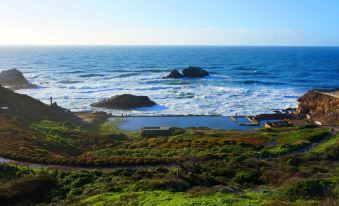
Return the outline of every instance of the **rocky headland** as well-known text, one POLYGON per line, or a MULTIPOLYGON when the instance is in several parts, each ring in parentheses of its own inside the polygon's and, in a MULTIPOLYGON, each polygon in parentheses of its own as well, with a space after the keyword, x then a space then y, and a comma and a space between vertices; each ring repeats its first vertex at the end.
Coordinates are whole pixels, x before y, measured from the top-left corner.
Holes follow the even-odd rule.
POLYGON ((304 115, 308 118, 315 121, 319 121, 326 124, 339 124, 339 89, 335 89, 330 91, 320 90, 312 90, 307 93, 298 99, 299 104, 296 111, 300 115, 304 115))

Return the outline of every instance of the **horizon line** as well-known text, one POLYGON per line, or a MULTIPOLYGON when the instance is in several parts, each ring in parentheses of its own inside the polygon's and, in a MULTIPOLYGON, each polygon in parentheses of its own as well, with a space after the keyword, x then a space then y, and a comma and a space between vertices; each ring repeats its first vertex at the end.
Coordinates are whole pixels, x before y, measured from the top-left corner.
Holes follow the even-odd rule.
POLYGON ((37 47, 68 47, 73 47, 77 46, 82 47, 98 47, 102 46, 123 47, 141 47, 145 46, 152 47, 201 47, 339 47, 339 45, 235 45, 219 44, 221 45, 213 44, 162 44, 0 44, 0 47, 30 47, 28 46, 37 47))

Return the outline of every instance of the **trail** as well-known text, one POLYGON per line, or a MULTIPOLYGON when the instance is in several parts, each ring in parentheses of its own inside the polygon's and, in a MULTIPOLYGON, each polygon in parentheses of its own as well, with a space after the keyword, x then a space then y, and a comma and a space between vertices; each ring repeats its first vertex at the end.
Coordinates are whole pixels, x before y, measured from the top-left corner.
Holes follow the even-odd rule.
MULTIPOLYGON (((87 171, 91 171, 98 170, 104 172, 109 172, 113 170, 120 169, 150 169, 160 167, 169 167, 175 164, 170 164, 148 165, 133 165, 123 166, 101 167, 83 167, 60 165, 46 164, 42 164, 27 162, 18 161, 6 158, 0 156, 0 164, 8 164, 14 166, 18 166, 25 167, 28 169, 41 169, 41 171, 48 170, 57 170, 73 172, 84 170, 87 171)), ((324 143, 334 137, 338 134, 338 130, 337 126, 333 127, 326 127, 330 129, 334 128, 333 129, 333 133, 323 137, 317 141, 298 149, 282 155, 270 157, 260 158, 257 159, 264 160, 268 160, 298 154, 302 154, 307 152, 316 146, 324 143)))
MULTIPOLYGON (((259 158, 257 159, 263 160, 267 160, 274 159, 282 157, 290 156, 293 155, 306 153, 315 147, 326 142, 331 139, 337 135, 337 129, 333 128, 334 129, 332 133, 323 137, 316 141, 311 144, 307 145, 292 151, 291 152, 279 155, 271 156, 272 157, 259 158)), ((332 127, 326 127, 331 129, 332 129, 332 127)))
POLYGON ((134 165, 122 166, 102 167, 95 167, 75 166, 60 165, 48 164, 43 164, 27 162, 19 161, 11 159, 8 159, 0 156, 0 162, 1 164, 5 164, 13 166, 23 167, 29 169, 37 169, 42 171, 51 170, 56 170, 72 172, 76 172, 84 170, 87 171, 91 171, 98 170, 102 172, 110 172, 117 169, 150 169, 160 167, 169 167, 173 165, 171 164, 147 165, 134 165))

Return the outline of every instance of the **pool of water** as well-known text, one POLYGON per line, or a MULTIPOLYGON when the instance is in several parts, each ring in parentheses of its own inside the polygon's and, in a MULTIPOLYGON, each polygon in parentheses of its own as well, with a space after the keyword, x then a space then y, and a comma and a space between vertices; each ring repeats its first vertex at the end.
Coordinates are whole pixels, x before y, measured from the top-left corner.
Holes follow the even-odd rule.
MULTIPOLYGON (((110 120, 119 122, 118 128, 122 130, 133 131, 139 130, 143 127, 178 127, 182 128, 195 127, 206 127, 215 129, 232 130, 246 130, 263 127, 263 126, 266 121, 261 121, 259 126, 239 126, 239 124, 233 121, 230 117, 226 116, 177 116, 173 117, 115 117, 110 120)), ((238 118, 238 123, 251 123, 245 118, 238 118)))

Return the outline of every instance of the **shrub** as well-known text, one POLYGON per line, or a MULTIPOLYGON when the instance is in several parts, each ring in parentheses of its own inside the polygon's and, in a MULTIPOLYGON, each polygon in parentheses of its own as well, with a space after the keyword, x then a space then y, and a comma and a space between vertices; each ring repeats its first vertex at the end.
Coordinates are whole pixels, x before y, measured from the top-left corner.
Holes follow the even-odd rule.
POLYGON ((256 174, 242 171, 237 173, 234 179, 234 181, 240 184, 251 183, 255 184, 259 183, 259 180, 257 175, 256 174))
POLYGON ((22 204, 31 205, 28 203, 34 203, 43 200, 46 195, 52 188, 56 187, 56 180, 50 176, 45 175, 43 176, 28 176, 20 178, 19 180, 6 185, 2 185, 0 188, 0 201, 2 205, 9 205, 22 204))
POLYGON ((231 178, 234 177, 234 169, 230 167, 225 167, 227 168, 213 168, 213 170, 211 170, 211 174, 214 176, 222 176, 227 178, 231 178))
POLYGON ((170 178, 166 178, 162 179, 153 179, 146 181, 140 183, 144 185, 140 187, 146 187, 143 189, 160 190, 181 191, 183 191, 187 190, 190 186, 190 184, 186 181, 182 179, 170 178))
POLYGON ((329 160, 338 161, 339 159, 339 151, 338 147, 334 147, 332 148, 333 147, 329 148, 328 149, 325 154, 325 158, 329 160))
POLYGON ((297 182, 290 185, 286 188, 281 191, 280 196, 282 198, 287 198, 291 200, 302 199, 314 199, 319 198, 330 195, 332 190, 335 186, 336 184, 333 182, 327 179, 305 179, 307 180, 302 180, 297 182))
POLYGON ((184 176, 185 180, 189 182, 191 185, 200 186, 208 186, 206 187, 212 186, 216 184, 218 184, 218 182, 215 177, 212 176, 206 173, 204 174, 188 175, 184 176))
POLYGON ((73 181, 71 185, 72 188, 76 188, 81 187, 87 184, 92 183, 92 178, 88 176, 82 176, 84 177, 80 177, 73 181))
POLYGON ((292 166, 299 166, 301 162, 302 162, 300 158, 296 157, 292 157, 287 160, 287 165, 292 166))

